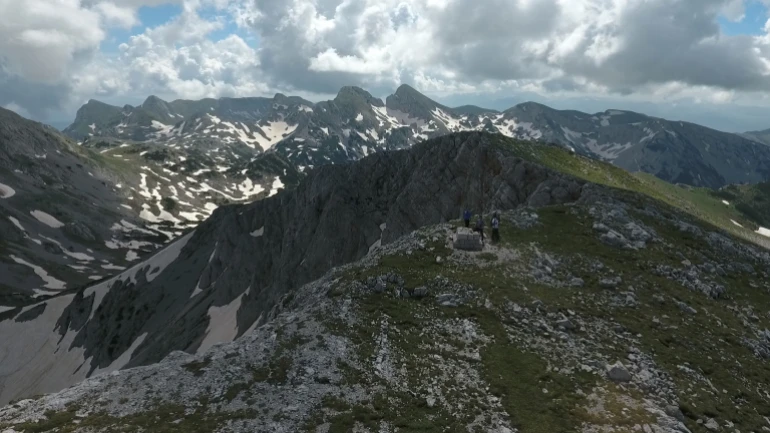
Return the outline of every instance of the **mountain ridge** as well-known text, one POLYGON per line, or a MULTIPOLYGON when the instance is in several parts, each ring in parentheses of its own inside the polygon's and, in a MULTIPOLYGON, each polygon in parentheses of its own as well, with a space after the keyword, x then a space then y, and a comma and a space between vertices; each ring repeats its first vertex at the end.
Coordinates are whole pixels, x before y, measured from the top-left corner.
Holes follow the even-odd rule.
MULTIPOLYGON (((4 362, 15 373, 3 379, 1 399, 66 388, 57 394, 21 400, 0 410, 0 429, 43 432, 178 431, 359 431, 462 430, 507 433, 522 431, 606 431, 610 428, 669 433, 704 433, 722 428, 759 432, 766 423, 770 317, 762 306, 769 300, 770 253, 728 235, 737 225, 715 226, 657 198, 663 183, 559 148, 478 132, 464 132, 436 138, 404 150, 374 154, 351 164, 324 165, 309 173, 297 188, 251 204, 220 207, 205 222, 150 259, 108 281, 0 315, 0 341, 9 352, 4 362), (500 240, 478 252, 460 250, 454 242, 464 207, 490 218, 492 211, 501 215, 500 240), (38 373, 35 385, 26 381, 29 370, 38 373)), ((733 210, 712 197, 722 212, 733 210)))
MULTIPOLYGON (((301 175, 285 158, 274 152, 257 155, 237 154, 235 149, 226 155, 233 161, 224 166, 225 156, 202 145, 193 150, 177 149, 146 143, 133 144, 96 139, 83 143, 75 143, 53 128, 24 118, 8 110, 0 109, 0 230, 3 234, 0 246, 0 311, 47 297, 106 278, 117 271, 124 270, 203 220, 221 205, 260 199, 299 182, 301 175)), ((98 107, 97 101, 84 109, 98 107)))
POLYGON ((223 146, 250 147, 256 154, 274 148, 302 170, 325 164, 357 160, 371 153, 410 147, 418 142, 455 132, 474 131, 496 132, 513 138, 551 142, 573 149, 579 153, 612 162, 625 169, 645 171, 670 182, 715 188, 734 183, 765 181, 770 175, 770 150, 755 137, 727 133, 688 122, 668 120, 626 110, 610 109, 593 114, 572 110, 558 110, 536 102, 523 102, 501 112, 473 106, 450 108, 431 99, 405 83, 383 101, 360 87, 348 86, 341 88, 333 100, 313 103, 300 98, 277 94, 272 98, 224 98, 217 100, 163 102, 153 99, 153 103, 171 107, 175 117, 153 115, 143 108, 136 113, 136 126, 125 125, 114 119, 102 128, 85 118, 81 118, 66 130, 71 137, 82 140, 91 134, 173 145, 201 140, 218 142, 223 146))
MULTIPOLYGON (((209 219, 147 261, 111 279, 43 303, 47 319, 56 318, 57 326, 36 331, 42 340, 15 342, 26 347, 59 341, 51 350, 82 351, 82 359, 76 363, 79 374, 53 367, 53 353, 18 351, 22 353, 33 353, 53 376, 86 378, 85 374, 108 367, 133 346, 127 367, 156 363, 175 350, 196 351, 209 345, 207 329, 217 329, 216 310, 236 308, 229 313, 237 320, 234 334, 227 330, 228 342, 271 317, 288 291, 322 276, 328 269, 360 259, 375 245, 385 245, 428 223, 446 221, 460 214, 464 202, 488 209, 508 209, 520 204, 543 205, 573 201, 601 186, 582 191, 585 183, 522 159, 494 147, 488 136, 464 132, 456 136, 443 137, 408 150, 374 155, 351 165, 327 165, 311 172, 296 189, 244 206, 226 206, 216 209, 209 219), (482 183, 476 173, 503 169, 482 183), (434 194, 437 189, 443 190, 441 197, 434 194)), ((53 382, 38 382, 43 388, 35 389, 23 381, 23 371, 16 378, 0 377, 3 403, 22 396, 18 392, 53 392, 53 382)), ((0 335, 17 334, 25 326, 40 327, 40 323, 10 319, 0 323, 0 335)), ((32 361, 22 355, 5 361, 20 368, 32 361)), ((15 309, 14 317, 24 314, 21 309, 15 309)), ((37 310, 32 305, 23 312, 37 310)))

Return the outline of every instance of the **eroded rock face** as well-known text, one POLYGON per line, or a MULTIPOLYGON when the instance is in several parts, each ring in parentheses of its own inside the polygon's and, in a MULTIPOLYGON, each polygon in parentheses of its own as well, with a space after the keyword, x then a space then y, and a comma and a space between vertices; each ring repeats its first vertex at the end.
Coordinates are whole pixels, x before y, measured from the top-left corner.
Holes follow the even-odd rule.
MULTIPOLYGON (((79 371, 115 368, 115 360, 129 352, 124 368, 155 363, 175 351, 194 352, 220 337, 228 341, 241 335, 258 322, 263 323, 280 311, 279 299, 291 290, 319 277, 331 268, 358 260, 369 252, 374 244, 386 245, 420 227, 452 220, 466 207, 479 210, 506 210, 521 206, 550 205, 593 199, 605 190, 514 156, 494 143, 495 136, 481 133, 462 133, 422 143, 409 150, 373 155, 354 164, 322 167, 312 173, 294 190, 244 206, 221 206, 187 238, 173 259, 152 259, 117 278, 101 284, 95 294, 89 289, 74 297, 59 311, 48 311, 44 317, 56 317, 52 323, 24 322, 52 333, 29 343, 43 347, 43 337, 67 342, 67 349, 82 349, 85 364, 79 371)), ((10 362, 23 369, 28 360, 23 355, 10 362)), ((70 384, 64 381, 40 391, 50 392, 70 384)), ((522 224, 536 224, 537 217, 529 212, 522 224)), ((24 396, 8 395, 7 400, 24 396)))

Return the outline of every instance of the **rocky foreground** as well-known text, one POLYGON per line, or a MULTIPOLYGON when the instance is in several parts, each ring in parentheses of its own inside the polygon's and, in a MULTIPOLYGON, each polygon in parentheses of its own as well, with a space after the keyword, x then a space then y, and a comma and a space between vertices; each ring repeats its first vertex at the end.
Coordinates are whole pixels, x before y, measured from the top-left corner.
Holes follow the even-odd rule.
POLYGON ((452 250, 453 223, 429 226, 374 249, 359 262, 332 270, 322 278, 286 294, 271 313, 276 317, 231 343, 217 345, 197 356, 175 351, 157 364, 96 376, 56 394, 15 402, 0 411, 1 432, 406 432, 417 431, 440 432, 751 432, 770 431, 770 311, 770 286, 767 281, 770 255, 645 197, 594 186, 573 204, 522 208, 502 213, 501 242, 478 252, 452 250))

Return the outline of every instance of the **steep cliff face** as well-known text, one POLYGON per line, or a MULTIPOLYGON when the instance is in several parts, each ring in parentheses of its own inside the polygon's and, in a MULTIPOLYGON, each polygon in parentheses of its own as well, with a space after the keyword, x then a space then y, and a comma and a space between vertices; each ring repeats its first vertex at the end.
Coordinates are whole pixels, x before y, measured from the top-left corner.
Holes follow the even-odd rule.
POLYGON ((4 345, 21 333, 32 336, 23 342, 13 341, 19 350, 9 353, 5 366, 14 373, 3 376, 2 401, 43 392, 55 391, 97 371, 155 363, 174 350, 199 351, 221 341, 230 341, 273 315, 279 299, 292 289, 317 278, 330 268, 362 258, 373 245, 388 243, 424 225, 443 222, 458 217, 465 205, 474 210, 509 209, 521 205, 537 206, 573 202, 595 189, 580 181, 519 158, 496 144, 494 136, 480 133, 464 133, 430 141, 405 151, 375 155, 353 164, 324 167, 312 173, 298 188, 248 205, 221 207, 205 222, 154 257, 103 283, 36 305, 7 312, 0 328, 4 345), (45 380, 25 370, 35 357, 35 368, 57 379, 45 380), (64 353, 74 358, 68 363, 59 362, 64 353))

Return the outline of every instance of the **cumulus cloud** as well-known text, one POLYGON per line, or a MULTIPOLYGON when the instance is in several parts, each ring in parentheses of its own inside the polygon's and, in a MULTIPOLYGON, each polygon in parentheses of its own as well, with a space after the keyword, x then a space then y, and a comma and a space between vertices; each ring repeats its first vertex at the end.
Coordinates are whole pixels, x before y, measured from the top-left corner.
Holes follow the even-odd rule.
POLYGON ((194 98, 261 94, 270 90, 257 79, 259 70, 256 52, 240 37, 232 35, 218 41, 210 41, 209 34, 223 28, 226 20, 221 16, 202 18, 199 12, 203 8, 219 10, 230 6, 229 0, 108 0, 27 0, 20 2, 13 0, 0 0, 0 106, 15 107, 38 118, 44 118, 49 110, 64 109, 72 111, 88 99, 154 94, 172 97, 194 98), (165 3, 180 3, 183 12, 163 25, 144 30, 120 46, 117 54, 107 55, 98 50, 112 27, 131 28, 138 24, 137 11, 141 6, 156 6, 165 3))
POLYGON ((747 2, 770 4, 768 0, 485 0, 223 0, 0 0, 0 105, 14 104, 37 116, 46 109, 95 97, 110 98, 151 94, 187 98, 254 95, 279 91, 303 94, 335 94, 343 85, 359 85, 377 92, 406 82, 432 94, 533 92, 550 95, 598 94, 662 100, 676 98, 723 104, 749 98, 766 103, 770 88, 770 20, 760 36, 725 36, 721 31, 717 20, 747 21, 747 2), (143 29, 126 41, 115 54, 101 54, 98 49, 113 28, 136 28, 139 7, 175 3, 182 6, 182 14, 155 28, 143 29), (210 37, 233 24, 256 38, 255 47, 236 34, 214 42, 210 37))
POLYGON ((96 4, 95 9, 100 13, 107 24, 128 29, 132 28, 139 23, 135 10, 129 7, 119 6, 112 2, 101 2, 96 4))
POLYGON ((590 88, 623 94, 673 82, 720 92, 770 90, 768 37, 723 36, 716 19, 721 16, 740 21, 745 13, 744 0, 683 0, 675 2, 664 0, 489 0, 480 5, 478 0, 243 0, 251 14, 242 22, 259 34, 262 45, 259 55, 264 72, 273 79, 272 84, 316 91, 330 91, 342 82, 369 85, 419 80, 434 86, 441 82, 449 88, 477 89, 491 82, 533 86, 545 90, 577 91, 590 88))

